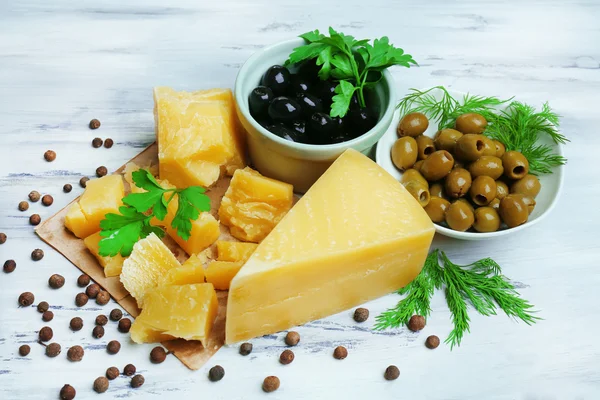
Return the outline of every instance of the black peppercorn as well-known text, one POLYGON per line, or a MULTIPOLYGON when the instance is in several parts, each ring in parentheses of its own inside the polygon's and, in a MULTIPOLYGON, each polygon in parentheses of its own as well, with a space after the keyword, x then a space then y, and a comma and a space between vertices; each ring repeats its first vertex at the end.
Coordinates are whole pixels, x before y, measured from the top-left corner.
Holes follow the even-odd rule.
POLYGON ((138 388, 142 386, 145 382, 143 375, 135 375, 132 379, 130 383, 130 386, 133 388, 138 388))
POLYGON ((88 296, 84 293, 81 293, 77 294, 75 299, 75 303, 78 307, 82 307, 86 305, 88 301, 88 296))
POLYGON ((285 343, 289 346, 295 346, 299 343, 300 339, 300 335, 295 331, 292 331, 288 332, 285 338, 285 343))
POLYGON ((416 332, 422 330, 425 326, 426 325, 426 321, 424 317, 420 315, 413 315, 410 319, 408 323, 408 327, 411 331, 416 332))
POLYGON ((66 384, 61 388, 60 393, 60 399, 63 400, 72 400, 74 399, 76 395, 76 390, 70 385, 66 384))
POLYGON ((70 347, 67 353, 67 357, 70 361, 77 362, 81 361, 84 355, 84 348, 78 345, 77 345, 70 347))
POLYGON ((244 356, 245 356, 249 355, 252 351, 253 350, 253 346, 251 343, 245 342, 247 343, 244 343, 240 346, 239 353, 244 356))
POLYGON ((78 331, 82 329, 83 325, 83 320, 79 317, 75 317, 71 319, 70 324, 70 328, 74 331, 78 331))
POLYGON ((114 141, 110 138, 106 138, 104 142, 104 147, 108 149, 112 147, 114 143, 114 141))
POLYGON ((295 356, 293 352, 291 350, 287 349, 282 352, 279 359, 281 364, 285 365, 289 364, 294 360, 295 356))
POLYGON ((94 148, 98 148, 102 146, 103 142, 103 140, 101 138, 97 137, 92 140, 92 145, 94 148))
POLYGON ((369 310, 365 308, 357 308, 354 313, 354 320, 357 322, 364 322, 368 319, 369 315, 369 310))
POLYGON ((66 193, 70 193, 72 190, 72 185, 70 184, 65 184, 63 187, 63 192, 66 193))
POLYGON ((34 226, 36 226, 41 222, 41 218, 39 214, 32 214, 29 219, 30 224, 34 226))
POLYGON ((98 177, 102 177, 106 175, 107 175, 108 172, 106 167, 105 166, 101 166, 96 169, 96 176, 98 177))
POLYGON ((0 233, 0 244, 4 244, 5 243, 7 239, 7 235, 5 233, 1 232, 0 233))
POLYGON ((45 206, 49 206, 53 204, 53 200, 54 200, 52 196, 48 194, 47 194, 42 197, 42 204, 45 206))
POLYGON ((20 306, 25 307, 31 306, 34 303, 35 299, 34 295, 30 292, 23 292, 19 297, 18 302, 20 306))
POLYGON ((49 286, 54 289, 58 289, 63 287, 65 283, 65 278, 62 276, 58 274, 53 274, 49 279, 49 286))
POLYGON ((82 177, 79 181, 79 183, 82 188, 86 188, 87 183, 90 179, 87 177, 82 177))
POLYGON ((131 327, 131 320, 128 318, 124 318, 120 320, 118 324, 118 330, 123 333, 128 333, 131 327))
POLYGON ((10 259, 10 260, 5 261, 3 268, 4 272, 7 273, 12 273, 16 268, 16 263, 14 260, 10 259))
POLYGON ((348 352, 346 348, 342 346, 337 346, 334 351, 333 356, 335 359, 342 360, 346 358, 348 354, 348 352))
POLYGON ((90 282, 90 278, 87 274, 83 274, 78 277, 77 284, 80 287, 86 287, 90 282))
POLYGON ((46 326, 39 331, 39 339, 44 342, 46 342, 52 339, 53 335, 53 331, 50 327, 46 326))
POLYGON ((89 123, 89 128, 93 130, 97 129, 99 128, 101 124, 99 120, 97 119, 92 119, 89 123))
POLYGON ((43 250, 39 249, 34 249, 31 254, 31 259, 35 261, 39 261, 40 260, 44 257, 44 253, 43 250))
POLYGON ((108 318, 104 315, 98 315, 95 320, 96 325, 98 325, 103 326, 107 324, 108 320, 108 318))
POLYGON ((42 314, 42 319, 44 322, 48 322, 52 320, 54 316, 54 315, 52 311, 47 311, 42 314))
POLYGON ((394 365, 391 365, 386 368, 384 375, 385 380, 394 380, 398 378, 400 374, 400 372, 398 368, 394 365))
POLYGON ((110 354, 116 354, 120 351, 121 347, 121 343, 115 340, 111 340, 107 345, 107 352, 110 354))
POLYGON ((27 211, 29 208, 29 203, 26 201, 21 201, 20 203, 19 201, 18 207, 19 211, 27 211))
POLYGON ((434 349, 438 347, 440 343, 440 338, 435 335, 429 335, 431 336, 427 337, 425 344, 427 348, 432 349, 434 349))
POLYGON ((219 381, 224 377, 225 373, 225 372, 222 366, 218 365, 217 365, 210 368, 208 376, 210 381, 215 382, 219 381))
POLYGON ((34 190, 29 193, 28 197, 30 201, 35 202, 39 201, 41 197, 40 193, 34 190))
POLYGON ((107 378, 105 377, 99 377, 97 378, 96 378, 93 384, 93 390, 98 393, 103 393, 107 391, 109 386, 109 382, 107 378))
POLYGON ((152 363, 158 364, 164 362, 166 358, 167 354, 167 353, 164 348, 160 346, 155 346, 152 350, 150 354, 150 359, 152 363))
POLYGON ((101 290, 100 286, 98 284, 94 283, 87 287, 85 292, 88 297, 94 299, 92 298, 96 298, 96 297, 101 290))
POLYGON ((56 152, 52 150, 48 150, 44 153, 44 157, 46 161, 51 162, 55 160, 56 158, 56 152))
POLYGON ((105 332, 105 331, 104 327, 98 325, 93 328, 92 335, 93 337, 98 339, 103 337, 105 332))
POLYGON ((106 291, 101 291, 97 294, 96 299, 96 303, 99 305, 106 305, 110 300, 110 294, 106 291))
POLYGON ((25 344, 26 345, 21 345, 19 348, 19 355, 23 357, 25 357, 28 355, 29 355, 31 349, 30 346, 25 344))
POLYGON ((128 364, 124 367, 123 373, 127 376, 133 376, 136 372, 136 367, 132 364, 128 364))
POLYGON ((43 313, 49 310, 49 306, 48 302, 44 301, 41 301, 37 306, 37 308, 38 312, 43 313))
POLYGON ((114 321, 118 321, 122 318, 123 314, 121 310, 119 309, 113 309, 110 313, 110 317, 109 315, 110 320, 114 321))
POLYGON ((46 347, 46 354, 47 356, 52 358, 58 356, 61 352, 61 346, 57 343, 52 343, 47 346, 46 347))
POLYGON ((113 380, 117 378, 119 375, 120 374, 118 368, 113 366, 114 367, 109 367, 106 371, 106 376, 109 380, 113 380))
POLYGON ((264 379, 262 387, 263 391, 268 393, 271 392, 278 390, 280 386, 280 381, 278 377, 274 376, 269 376, 264 379))

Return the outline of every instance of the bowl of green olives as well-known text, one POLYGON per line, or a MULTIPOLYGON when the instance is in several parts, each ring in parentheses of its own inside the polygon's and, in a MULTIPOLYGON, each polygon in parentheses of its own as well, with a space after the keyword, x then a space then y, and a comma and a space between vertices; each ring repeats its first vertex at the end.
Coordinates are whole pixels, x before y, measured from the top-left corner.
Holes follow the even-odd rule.
MULTIPOLYGON (((488 122, 481 114, 469 113, 458 116, 453 128, 437 130, 437 121, 429 121, 425 115, 417 112, 401 115, 397 112, 388 130, 377 145, 376 161, 402 184, 421 205, 434 223, 437 233, 460 239, 478 240, 501 236, 521 230, 542 220, 554 207, 561 191, 564 173, 562 165, 553 168, 552 173, 536 175, 531 171, 527 158, 519 152, 507 150, 504 144, 485 135, 488 122)), ((562 154, 560 145, 547 138, 539 137, 537 143, 551 146, 556 154, 562 154)), ((454 98, 463 97, 464 93, 449 91, 454 98)))

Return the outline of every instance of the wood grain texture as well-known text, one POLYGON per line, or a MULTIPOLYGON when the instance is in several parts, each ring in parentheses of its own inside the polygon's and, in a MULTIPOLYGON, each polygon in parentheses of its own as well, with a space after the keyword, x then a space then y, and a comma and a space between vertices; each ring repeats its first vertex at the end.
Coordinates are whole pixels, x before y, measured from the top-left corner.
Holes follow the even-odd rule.
MULTIPOLYGON (((0 3, 0 230, 10 237, 0 248, 0 262, 13 257, 17 263, 16 272, 0 275, 0 395, 2 399, 54 399, 64 382, 77 387, 78 398, 93 398, 92 381, 109 367, 134 363, 147 380, 142 389, 130 390, 127 378, 117 378, 103 398, 183 398, 246 399, 263 398, 260 384, 266 375, 279 375, 283 385, 268 399, 390 399, 407 398, 451 400, 551 400, 600 398, 600 344, 597 339, 600 313, 598 298, 600 245, 594 233, 600 216, 596 201, 600 194, 596 152, 600 150, 598 100, 600 89, 600 4, 595 0, 483 1, 317 1, 225 0, 209 3, 192 0, 170 1, 120 1, 26 0, 0 3), (151 345, 134 345, 110 323, 102 340, 90 337, 95 315, 111 311, 115 302, 101 308, 91 302, 79 311, 73 303, 79 271, 36 237, 26 219, 34 211, 48 217, 82 192, 77 183, 81 176, 91 175, 100 164, 113 171, 154 140, 151 86, 166 85, 188 90, 220 86, 232 87, 239 66, 258 48, 308 30, 332 26, 362 37, 387 36, 414 56, 420 68, 393 70, 401 94, 409 87, 428 87, 440 84, 475 93, 518 98, 538 105, 547 99, 563 117, 562 129, 571 140, 564 153, 569 158, 563 195, 552 215, 532 228, 498 241, 462 242, 437 236, 433 244, 446 250, 459 263, 493 255, 545 319, 532 328, 502 317, 472 316, 471 332, 460 347, 451 352, 446 345, 430 352, 422 344, 429 333, 444 338, 451 329, 448 311, 441 293, 434 298, 433 313, 425 330, 418 335, 403 329, 373 333, 373 318, 361 325, 351 319, 352 310, 297 328, 303 338, 292 365, 280 366, 277 356, 284 349, 283 332, 254 340, 254 352, 244 358, 235 347, 223 347, 205 368, 192 373, 171 356, 163 365, 153 365, 147 360, 151 345), (46 358, 35 340, 43 323, 35 308, 18 309, 16 299, 26 289, 52 305, 55 340, 63 345, 63 354, 55 359, 46 358), (24 214, 16 206, 33 189, 54 195, 55 203, 48 208, 36 203, 24 214), (81 363, 69 363, 65 356, 68 346, 83 345, 87 353, 81 363), (223 365, 227 374, 220 383, 210 383, 205 376, 213 364, 223 365), (46 283, 51 273, 61 273, 68 281, 61 290, 51 290, 46 283), (97 136, 116 140, 113 149, 93 149, 89 142, 97 136), (383 370, 392 363, 401 369, 399 381, 383 381, 383 370), (335 361, 330 354, 338 343, 349 347, 349 358, 335 361), (105 352, 106 343, 115 338, 125 344, 117 356, 105 352), (85 328, 74 334, 67 324, 75 314, 84 318, 85 328), (17 356, 18 345, 30 342, 33 352, 25 359, 17 356), (32 262, 29 253, 38 246, 47 253, 42 261, 32 262), (47 164, 41 155, 49 148, 58 152, 56 161, 47 164), (86 125, 92 117, 102 120, 101 129, 92 132, 86 125), (61 193, 64 182, 75 186, 70 194, 61 193)), ((373 316, 394 304, 399 298, 391 294, 366 305, 373 316)))

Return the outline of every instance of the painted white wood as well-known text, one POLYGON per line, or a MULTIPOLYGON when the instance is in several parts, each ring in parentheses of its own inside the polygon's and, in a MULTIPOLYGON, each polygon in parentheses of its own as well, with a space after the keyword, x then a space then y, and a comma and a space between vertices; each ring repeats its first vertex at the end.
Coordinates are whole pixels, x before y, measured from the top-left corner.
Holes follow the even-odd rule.
MULTIPOLYGON (((217 2, 183 1, 121 1, 26 0, 0 2, 0 230, 10 237, 0 248, 0 262, 13 257, 19 265, 13 274, 0 273, 0 399, 54 399, 65 382, 77 387, 79 398, 93 398, 92 381, 109 367, 134 363, 147 380, 141 389, 131 390, 125 377, 115 380, 103 398, 120 397, 142 398, 273 399, 384 399, 503 400, 600 399, 600 344, 598 340, 600 305, 598 299, 600 246, 595 233, 600 214, 597 203, 600 193, 596 153, 600 151, 598 102, 600 87, 600 4, 594 0, 562 1, 412 1, 222 0, 217 2), (283 350, 283 333, 254 340, 254 353, 244 359, 234 347, 224 348, 201 371, 191 372, 171 356, 163 365, 153 365, 147 360, 151 345, 134 345, 110 323, 100 341, 90 337, 95 315, 111 311, 114 302, 101 309, 91 302, 82 311, 74 308, 78 270, 35 237, 26 219, 34 211, 46 218, 80 193, 79 177, 92 174, 97 166, 105 165, 112 171, 153 141, 152 85, 170 85, 182 90, 233 85, 238 67, 258 48, 312 29, 330 25, 357 36, 374 38, 385 35, 415 57, 421 68, 393 70, 401 94, 409 87, 426 87, 441 84, 460 90, 505 97, 515 95, 521 100, 537 104, 547 100, 564 116, 562 130, 573 141, 564 148, 568 161, 564 194, 552 215, 534 227, 513 236, 485 242, 464 242, 437 236, 434 245, 445 249, 457 263, 491 256, 503 266, 505 274, 520 284, 522 294, 539 308, 543 321, 532 327, 513 322, 504 316, 482 317, 472 313, 471 332, 453 352, 445 345, 431 352, 422 345, 429 333, 445 338, 450 329, 449 314, 442 295, 435 296, 432 315, 425 330, 418 335, 403 329, 381 333, 372 332, 373 317, 361 326, 353 322, 350 311, 297 328, 302 338, 292 365, 280 366, 277 355, 283 350), (45 325, 34 308, 18 309, 16 299, 26 289, 35 293, 36 301, 49 300, 56 317, 49 324, 64 352, 56 359, 45 358, 42 347, 34 343, 37 331, 45 325), (16 206, 32 189, 55 196, 53 207, 32 204, 29 212, 20 213, 16 206), (261 382, 267 374, 281 377, 281 390, 268 395, 261 393, 261 382), (66 348, 81 343, 87 351, 82 363, 67 362, 66 348), (208 369, 218 363, 227 371, 223 381, 211 384, 206 377, 208 369), (390 363, 399 366, 402 375, 395 383, 382 380, 383 371, 390 363), (54 291, 46 285, 51 273, 60 273, 68 279, 64 288, 54 291), (350 355, 345 361, 334 360, 330 354, 338 343, 348 346, 350 355), (106 355, 104 344, 115 338, 125 344, 117 356, 106 355), (112 150, 91 148, 94 136, 116 140, 112 150), (85 320, 85 329, 75 334, 68 329, 69 319, 77 314, 85 320), (32 354, 24 360, 16 354, 21 343, 31 343, 32 354), (44 249, 46 257, 37 263, 30 260, 30 252, 37 247, 44 249), (103 126, 95 132, 86 128, 90 118, 100 118, 103 126), (54 163, 44 162, 42 155, 49 148, 59 155, 54 163), (71 194, 61 193, 64 182, 75 186, 71 194)), ((399 300, 391 294, 366 305, 374 316, 399 300)))

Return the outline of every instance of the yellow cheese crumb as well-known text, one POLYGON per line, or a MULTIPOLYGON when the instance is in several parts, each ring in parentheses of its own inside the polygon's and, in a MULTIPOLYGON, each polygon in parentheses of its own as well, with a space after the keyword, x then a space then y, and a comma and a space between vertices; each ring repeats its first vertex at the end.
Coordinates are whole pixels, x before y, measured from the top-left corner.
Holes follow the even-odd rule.
POLYGON ((245 262, 252 254, 258 245, 255 243, 238 242, 218 240, 216 243, 217 251, 217 260, 220 261, 245 262))

